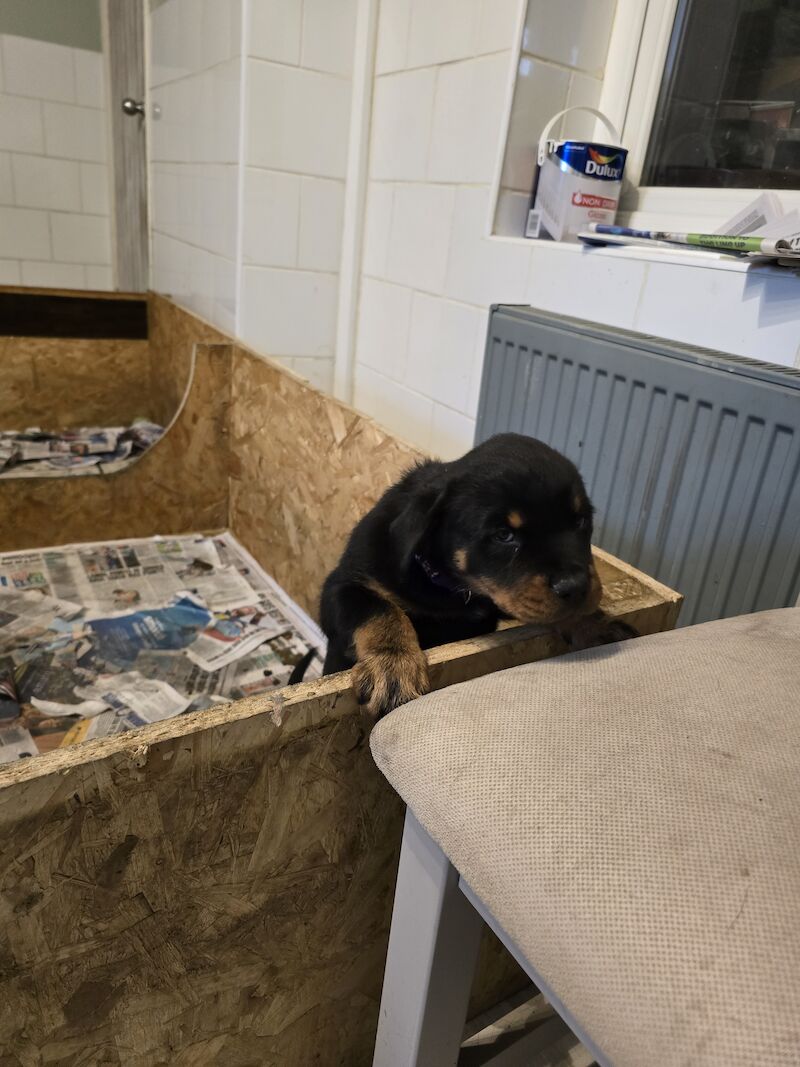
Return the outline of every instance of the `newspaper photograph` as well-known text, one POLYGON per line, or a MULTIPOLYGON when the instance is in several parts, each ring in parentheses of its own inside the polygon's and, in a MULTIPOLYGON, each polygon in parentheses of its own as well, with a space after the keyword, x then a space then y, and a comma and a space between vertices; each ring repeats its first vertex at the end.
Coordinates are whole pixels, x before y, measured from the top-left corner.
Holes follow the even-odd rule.
POLYGON ((316 625, 259 566, 229 533, 211 537, 198 535, 83 544, 0 555, 0 734, 13 728, 0 747, 0 764, 93 737, 107 736, 284 686, 295 666, 312 656, 304 677, 320 676, 326 641, 316 625))

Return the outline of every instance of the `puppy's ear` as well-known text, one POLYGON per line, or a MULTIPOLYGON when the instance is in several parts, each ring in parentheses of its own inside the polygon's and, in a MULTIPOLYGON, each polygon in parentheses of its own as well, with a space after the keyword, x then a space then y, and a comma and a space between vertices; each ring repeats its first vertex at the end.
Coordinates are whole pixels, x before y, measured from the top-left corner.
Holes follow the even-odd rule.
POLYGON ((393 521, 390 526, 390 534, 397 549, 402 569, 408 569, 415 555, 424 556, 435 535, 437 523, 443 514, 450 484, 444 480, 438 481, 411 494, 404 509, 393 521))

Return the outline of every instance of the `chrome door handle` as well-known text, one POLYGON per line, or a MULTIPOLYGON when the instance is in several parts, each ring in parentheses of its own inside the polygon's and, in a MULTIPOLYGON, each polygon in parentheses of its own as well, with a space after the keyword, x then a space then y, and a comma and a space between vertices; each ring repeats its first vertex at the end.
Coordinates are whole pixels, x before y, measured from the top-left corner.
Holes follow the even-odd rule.
POLYGON ((121 104, 122 110, 126 115, 131 116, 139 115, 144 116, 145 112, 144 101, 136 101, 132 98, 128 97, 123 99, 121 104))

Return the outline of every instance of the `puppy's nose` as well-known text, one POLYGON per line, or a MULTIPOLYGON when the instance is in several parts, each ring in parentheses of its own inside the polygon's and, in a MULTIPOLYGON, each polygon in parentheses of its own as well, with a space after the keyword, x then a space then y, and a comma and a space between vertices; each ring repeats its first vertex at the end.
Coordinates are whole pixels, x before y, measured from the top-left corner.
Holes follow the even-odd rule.
POLYGON ((551 582, 551 588, 556 595, 566 603, 573 604, 585 599, 588 591, 588 575, 582 572, 560 576, 551 582))

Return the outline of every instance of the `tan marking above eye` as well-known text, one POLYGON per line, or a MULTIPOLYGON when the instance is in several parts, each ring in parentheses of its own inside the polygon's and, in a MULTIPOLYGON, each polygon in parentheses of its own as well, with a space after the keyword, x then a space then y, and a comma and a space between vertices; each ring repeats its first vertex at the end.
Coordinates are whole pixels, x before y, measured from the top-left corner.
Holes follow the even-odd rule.
POLYGON ((584 500, 580 493, 575 493, 572 502, 573 509, 577 515, 583 510, 584 506, 584 500))
POLYGON ((453 559, 456 569, 462 572, 466 571, 467 567, 467 550, 463 548, 458 548, 454 554, 453 559))
POLYGON ((507 522, 508 526, 514 529, 518 529, 522 527, 523 523, 523 519, 518 511, 515 510, 508 513, 507 518, 507 522))

